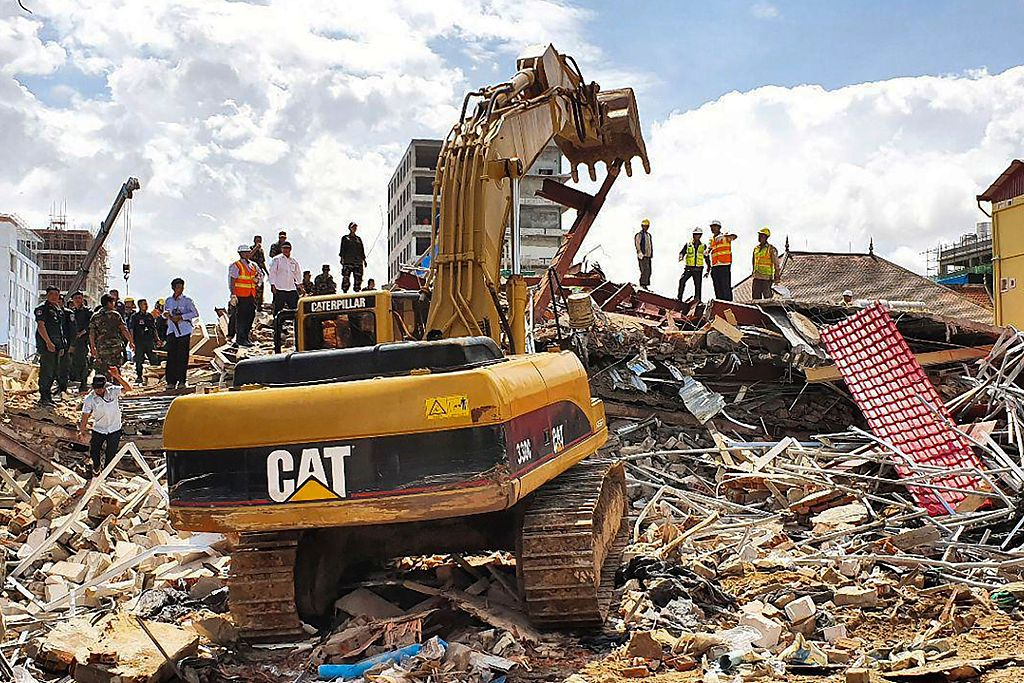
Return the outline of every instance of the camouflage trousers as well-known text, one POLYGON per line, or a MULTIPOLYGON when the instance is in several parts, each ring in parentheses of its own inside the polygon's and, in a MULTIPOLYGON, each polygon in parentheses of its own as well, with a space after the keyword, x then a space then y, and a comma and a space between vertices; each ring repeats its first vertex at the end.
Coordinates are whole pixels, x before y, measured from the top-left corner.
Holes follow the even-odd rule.
POLYGON ((97 373, 108 375, 108 371, 109 367, 113 366, 119 369, 125 363, 126 359, 125 351, 123 346, 99 346, 97 349, 97 357, 95 358, 93 366, 97 373))

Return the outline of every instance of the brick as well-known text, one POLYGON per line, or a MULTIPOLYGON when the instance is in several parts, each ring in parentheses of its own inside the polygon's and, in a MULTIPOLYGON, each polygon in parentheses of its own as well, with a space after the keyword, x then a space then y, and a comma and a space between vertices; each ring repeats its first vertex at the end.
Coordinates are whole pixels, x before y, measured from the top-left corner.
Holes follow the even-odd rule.
POLYGON ((795 623, 800 622, 816 614, 816 607, 812 599, 808 596, 803 596, 786 604, 785 611, 790 620, 795 623))
POLYGON ((847 670, 845 678, 846 683, 870 683, 870 674, 869 670, 861 668, 847 670))
POLYGON ((878 603, 878 595, 874 588, 861 588, 854 586, 841 588, 835 592, 834 602, 838 606, 848 605, 860 607, 875 607, 878 603))
POLYGON ((844 639, 848 637, 847 630, 845 624, 836 624, 836 625, 825 627, 823 630, 823 634, 826 641, 830 643, 834 643, 841 639, 844 639))
POLYGON ((747 612, 740 616, 739 624, 749 626, 757 630, 760 635, 759 639, 754 642, 759 647, 771 649, 777 645, 781 637, 783 627, 781 623, 757 613, 747 612))
POLYGON ((79 584, 85 580, 88 574, 89 569, 86 565, 67 561, 58 561, 48 571, 49 576, 56 576, 64 578, 73 583, 79 584))

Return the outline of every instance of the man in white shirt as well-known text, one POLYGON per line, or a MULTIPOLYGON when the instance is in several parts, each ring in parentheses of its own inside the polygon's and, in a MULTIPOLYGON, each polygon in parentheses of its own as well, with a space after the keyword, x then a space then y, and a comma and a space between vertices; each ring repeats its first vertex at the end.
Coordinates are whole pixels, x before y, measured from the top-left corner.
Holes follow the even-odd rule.
POLYGON ((281 252, 272 258, 270 262, 268 276, 273 294, 273 313, 275 317, 284 308, 297 309, 299 296, 302 292, 302 272, 301 267, 297 261, 291 257, 292 249, 290 242, 286 241, 281 246, 281 252))
POLYGON ((93 390, 83 399, 82 416, 79 426, 79 435, 84 438, 90 417, 93 421, 90 439, 90 451, 92 462, 92 472, 94 476, 100 473, 116 454, 118 450, 122 433, 122 415, 120 401, 122 391, 130 391, 131 387, 123 378, 117 368, 111 366, 108 371, 117 384, 108 384, 106 376, 97 373, 92 380, 93 390))

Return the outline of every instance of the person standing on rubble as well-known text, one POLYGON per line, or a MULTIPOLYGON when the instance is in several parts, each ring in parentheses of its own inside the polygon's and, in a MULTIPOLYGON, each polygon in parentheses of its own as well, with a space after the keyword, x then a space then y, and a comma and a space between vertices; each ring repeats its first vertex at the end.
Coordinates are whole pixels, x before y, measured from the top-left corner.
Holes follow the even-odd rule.
POLYGON ((641 222, 641 230, 634 237, 635 250, 636 250, 640 273, 639 286, 643 289, 648 289, 650 285, 651 272, 653 252, 653 245, 652 238, 649 232, 650 224, 650 219, 644 218, 641 222))
POLYGON ((64 312, 59 302, 61 293, 55 286, 47 286, 45 301, 34 310, 34 316, 36 323, 36 342, 40 368, 38 380, 39 404, 44 407, 53 407, 53 384, 58 381, 61 360, 66 351, 67 347, 64 331, 64 312))
POLYGON ((269 279, 273 295, 273 314, 276 320, 278 313, 286 308, 293 310, 297 309, 299 296, 302 284, 302 274, 301 267, 297 261, 291 257, 292 249, 291 243, 286 241, 282 246, 282 252, 271 259, 269 270, 269 279))
POLYGON ((313 290, 313 294, 318 295, 325 295, 336 294, 337 290, 337 286, 330 272, 330 268, 329 264, 323 264, 321 273, 314 279, 313 290))
POLYGON ((250 261, 251 249, 248 245, 239 245, 237 249, 238 259, 229 266, 228 275, 229 293, 235 305, 235 341, 239 347, 251 347, 250 335, 256 313, 256 305, 257 287, 261 280, 261 273, 258 267, 250 261))
POLYGON ((114 307, 116 303, 109 294, 101 296, 101 309, 91 317, 89 325, 89 340, 90 348, 94 361, 94 367, 97 373, 104 373, 111 367, 119 367, 126 361, 125 348, 125 341, 134 351, 134 342, 128 330, 124 320, 114 307))
POLYGON ((701 242, 702 230, 698 227, 693 229, 692 240, 679 252, 679 261, 684 263, 684 269, 679 281, 677 298, 680 303, 684 301, 685 288, 688 281, 693 280, 695 293, 694 299, 698 304, 701 300, 702 286, 702 277, 705 273, 706 255, 706 245, 701 242))
POLYGON ((255 235, 249 257, 249 261, 256 265, 259 268, 261 275, 257 282, 255 303, 257 312, 262 310, 264 299, 264 280, 268 274, 266 261, 267 257, 262 246, 262 235, 255 235))
POLYGON ((303 276, 301 284, 301 290, 303 293, 305 295, 313 292, 314 283, 311 275, 311 271, 303 271, 303 276))
POLYGON ((193 301, 182 293, 186 282, 181 278, 175 278, 171 281, 172 295, 165 300, 164 318, 168 320, 166 343, 167 361, 165 377, 169 391, 187 387, 186 375, 189 360, 190 344, 193 327, 193 321, 200 316, 193 301))
POLYGON ((157 348, 163 348, 167 335, 168 322, 164 315, 165 299, 161 298, 156 300, 152 314, 156 322, 157 338, 157 348))
POLYGON ((156 321, 148 309, 148 301, 144 299, 138 299, 138 312, 131 317, 128 326, 131 333, 135 348, 134 360, 136 369, 136 382, 140 385, 144 384, 143 368, 145 360, 149 359, 150 365, 159 365, 155 353, 157 337, 156 321))
POLYGON ((737 235, 729 233, 722 233, 722 226, 720 221, 716 219, 709 224, 712 235, 710 242, 711 251, 709 266, 709 272, 711 277, 716 299, 726 301, 732 301, 731 269, 732 257, 732 241, 736 239, 737 235))
POLYGON ((350 287, 350 277, 352 282, 353 291, 357 292, 361 290, 364 268, 367 264, 363 242, 356 233, 358 226, 356 222, 349 222, 348 227, 348 234, 342 236, 340 243, 339 255, 342 271, 342 280, 341 284, 342 292, 348 292, 350 287))
POLYGON ((278 241, 272 244, 271 245, 269 251, 269 258, 272 259, 282 252, 284 244, 287 243, 287 231, 281 230, 278 235, 278 241))
POLYGON ((89 353, 89 324, 92 314, 90 310, 84 303, 84 295, 80 290, 71 294, 71 306, 66 311, 69 323, 67 327, 71 333, 68 339, 69 372, 68 377, 70 381, 78 381, 78 393, 85 393, 88 389, 87 384, 89 353))
POLYGON ((376 286, 374 278, 369 278, 366 283, 366 288, 365 286, 364 291, 372 291, 376 289, 376 286))
POLYGON ((122 392, 130 391, 132 387, 124 380, 117 368, 112 366, 108 370, 110 377, 118 384, 108 384, 107 377, 103 374, 96 374, 92 381, 93 390, 87 395, 83 402, 81 419, 78 431, 80 438, 84 439, 90 418, 92 418, 92 426, 89 441, 93 476, 98 475, 105 466, 109 464, 118 451, 122 434, 122 414, 120 399, 122 392))
POLYGON ((752 261, 752 299, 770 299, 773 295, 773 284, 778 283, 781 275, 781 269, 777 248, 767 242, 771 234, 769 227, 763 227, 758 232, 758 245, 754 247, 752 261))

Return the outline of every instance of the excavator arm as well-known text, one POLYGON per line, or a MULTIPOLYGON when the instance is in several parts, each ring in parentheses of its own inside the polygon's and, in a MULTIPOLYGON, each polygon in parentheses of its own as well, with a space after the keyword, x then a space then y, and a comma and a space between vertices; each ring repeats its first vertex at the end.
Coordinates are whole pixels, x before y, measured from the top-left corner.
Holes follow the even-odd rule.
POLYGON ((586 84, 572 57, 559 54, 550 44, 540 55, 520 58, 513 79, 468 94, 459 121, 451 130, 441 150, 434 189, 433 213, 436 218, 430 278, 433 291, 426 329, 434 337, 488 336, 517 353, 524 352, 526 291, 519 269, 519 181, 552 139, 570 163, 576 181, 580 164, 588 166, 591 178, 596 180, 596 164, 602 161, 608 169, 623 163, 628 176, 632 173, 631 159, 639 157, 646 172, 650 170, 632 89, 604 91, 595 83, 586 84), (513 273, 508 284, 508 316, 500 307, 499 274, 505 233, 511 227, 513 273))

